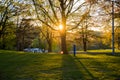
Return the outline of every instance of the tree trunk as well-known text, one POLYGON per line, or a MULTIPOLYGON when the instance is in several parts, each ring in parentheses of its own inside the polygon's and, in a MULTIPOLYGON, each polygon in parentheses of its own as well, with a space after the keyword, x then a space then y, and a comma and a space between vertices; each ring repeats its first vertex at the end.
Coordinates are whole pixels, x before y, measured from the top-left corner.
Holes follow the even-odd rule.
POLYGON ((63 53, 64 54, 68 54, 66 42, 66 22, 65 11, 63 9, 62 16, 62 20, 63 30, 61 32, 61 50, 63 53))
POLYGON ((61 34, 61 50, 63 53, 64 54, 68 54, 67 50, 66 41, 66 37, 65 32, 62 36, 61 34))
POLYGON ((52 52, 52 42, 49 42, 48 45, 48 52, 52 52))
POLYGON ((86 24, 84 32, 83 36, 84 34, 83 41, 83 46, 85 53, 87 50, 87 37, 88 33, 87 32, 88 28, 87 24, 88 26, 87 22, 87 18, 86 20, 86 24))
POLYGON ((83 38, 83 49, 86 53, 87 49, 87 43, 86 38, 83 38))
POLYGON ((52 52, 52 33, 50 29, 48 27, 47 30, 47 35, 46 39, 48 44, 48 52, 52 52))
MULTIPOLYGON (((118 50, 120 50, 120 37, 118 37, 118 50)), ((119 35, 118 34, 118 36, 119 36, 119 35)))
POLYGON ((87 49, 87 34, 85 33, 86 29, 84 31, 82 26, 82 39, 83 47, 83 51, 85 51, 86 53, 87 49))
POLYGON ((5 40, 4 33, 1 37, 1 46, 0 44, 1 48, 1 49, 5 49, 6 45, 5 44, 5 40))
POLYGON ((18 34, 18 30, 16 28, 16 50, 19 51, 19 41, 18 34))

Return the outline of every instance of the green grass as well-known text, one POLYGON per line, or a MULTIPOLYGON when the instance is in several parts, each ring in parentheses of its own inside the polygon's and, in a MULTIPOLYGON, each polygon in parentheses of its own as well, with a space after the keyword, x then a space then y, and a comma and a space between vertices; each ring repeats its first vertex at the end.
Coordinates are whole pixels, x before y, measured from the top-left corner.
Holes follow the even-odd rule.
MULTIPOLYGON (((98 50, 87 50, 87 53, 112 53, 112 49, 100 49, 98 50)), ((116 49, 115 48, 115 53, 120 53, 120 50, 116 49)), ((76 51, 79 53, 86 53, 83 51, 76 51)))
MULTIPOLYGON (((101 49, 99 50, 88 50, 88 52, 112 52, 112 49, 101 49)), ((115 51, 116 53, 120 52, 120 50, 116 49, 115 51)))
POLYGON ((52 54, 46 54, 30 53, 18 52, 14 51, 10 51, 0 50, 0 80, 120 80, 120 55, 118 55, 119 53, 117 55, 103 54, 77 54, 75 58, 71 53, 70 55, 52 54))

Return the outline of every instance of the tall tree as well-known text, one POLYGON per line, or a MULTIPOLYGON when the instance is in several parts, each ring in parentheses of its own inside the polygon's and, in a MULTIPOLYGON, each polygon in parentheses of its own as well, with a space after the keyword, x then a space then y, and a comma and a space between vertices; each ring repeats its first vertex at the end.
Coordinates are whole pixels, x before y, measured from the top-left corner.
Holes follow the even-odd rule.
MULTIPOLYGON (((15 19, 14 23, 16 23, 16 49, 19 50, 23 50, 24 46, 24 43, 23 44, 21 43, 22 44, 18 43, 21 41, 19 40, 23 40, 19 37, 20 33, 19 31, 24 31, 26 32, 27 29, 29 33, 30 29, 31 30, 30 26, 31 27, 33 28, 33 23, 32 25, 30 24, 34 22, 31 22, 35 20, 33 19, 34 17, 33 18, 34 15, 31 3, 29 0, 17 0, 15 6, 16 4, 17 10, 15 13, 15 15, 14 19, 15 19), (21 44, 23 47, 20 47, 21 44), (20 29, 21 27, 21 30, 20 29)), ((28 41, 28 42, 28 46, 30 43, 29 42, 30 42, 32 41, 28 41)), ((22 34, 24 35, 21 37, 25 38, 23 36, 27 34, 22 34)), ((24 40, 22 41, 24 42, 24 40)))
POLYGON ((85 6, 85 4, 84 6, 85 2, 83 2, 80 0, 74 1, 76 0, 39 0, 41 1, 37 0, 32 0, 34 4, 38 19, 48 27, 49 27, 54 30, 56 30, 60 32, 61 40, 61 51, 63 51, 63 54, 68 54, 66 42, 66 33, 68 29, 68 23, 69 25, 70 23, 72 25, 69 29, 72 29, 79 25, 81 20, 81 17, 83 13, 81 13, 78 17, 77 15, 78 19, 77 17, 78 22, 75 23, 75 19, 74 17, 71 21, 73 20, 74 24, 74 27, 70 22, 69 20, 75 15, 72 14, 77 13, 77 11, 81 9, 81 7, 85 6), (59 26, 60 25, 62 25, 62 29, 60 31, 59 26), (46 18, 48 19, 47 22, 43 19, 46 18))
POLYGON ((39 27, 35 27, 32 22, 34 20, 32 19, 27 19, 23 18, 20 24, 20 25, 17 30, 18 40, 17 38, 18 42, 17 40, 18 43, 18 47, 17 45, 18 50, 22 51, 24 48, 31 47, 32 42, 34 39, 39 38, 39 32, 40 34, 39 27))
MULTIPOLYGON (((15 1, 13 0, 1 0, 0 3, 0 38, 2 42, 0 43, 2 43, 2 47, 0 48, 4 49, 5 47, 5 41, 4 40, 7 33, 8 35, 7 31, 7 27, 8 28, 10 27, 6 24, 13 23, 12 20, 9 20, 14 17, 16 12, 17 8, 15 5, 15 1)), ((14 27, 14 26, 13 25, 13 27, 14 27)))

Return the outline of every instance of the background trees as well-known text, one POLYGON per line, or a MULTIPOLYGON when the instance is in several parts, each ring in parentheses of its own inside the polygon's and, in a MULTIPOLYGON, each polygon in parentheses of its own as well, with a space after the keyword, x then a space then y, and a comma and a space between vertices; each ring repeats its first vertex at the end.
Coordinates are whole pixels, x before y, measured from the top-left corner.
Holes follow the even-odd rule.
MULTIPOLYGON (((110 43, 111 39, 111 34, 112 34, 111 30, 111 26, 112 18, 111 20, 112 13, 111 8, 112 10, 112 5, 111 7, 112 3, 111 0, 107 0, 105 3, 107 4, 103 5, 102 10, 103 8, 104 12, 102 15, 106 16, 106 20, 108 20, 106 22, 108 23, 103 25, 105 26, 104 29, 107 29, 106 32, 103 32, 108 35, 106 37, 108 41, 107 43, 110 43), (109 38, 108 36, 109 34, 109 38)), ((118 39, 120 31, 118 31, 120 24, 119 25, 120 14, 119 16, 120 10, 120 1, 119 0, 115 0, 114 3, 114 16, 115 26, 114 24, 115 28, 115 48, 118 48, 119 43, 119 39, 118 39)), ((104 17, 104 19, 105 19, 105 18, 104 17)))
MULTIPOLYGON (((55 51, 63 51, 64 55, 68 53, 68 50, 72 50, 73 43, 77 45, 77 49, 79 50, 83 49, 85 51, 88 49, 110 48, 111 42, 111 1, 109 0, 82 0, 30 0, 1 0, 0 3, 0 49, 12 49, 23 50, 24 48, 31 47, 37 47, 46 49, 50 52, 55 51), (61 28, 59 27, 61 24, 61 28)), ((120 2, 117 0, 115 2, 115 39, 116 47, 119 48, 120 46, 119 34, 120 18, 119 13, 120 15, 120 2)))

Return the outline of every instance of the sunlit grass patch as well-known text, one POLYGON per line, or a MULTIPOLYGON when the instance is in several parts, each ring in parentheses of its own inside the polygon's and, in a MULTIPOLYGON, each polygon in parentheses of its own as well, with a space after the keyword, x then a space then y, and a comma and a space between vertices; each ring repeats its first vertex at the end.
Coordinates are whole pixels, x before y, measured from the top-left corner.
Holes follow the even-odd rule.
MULTIPOLYGON (((81 50, 82 51, 77 51, 77 53, 112 53, 112 49, 99 49, 97 50, 88 50, 85 52, 81 50)), ((115 53, 120 53, 120 50, 116 49, 115 48, 115 53)))
POLYGON ((120 79, 120 74, 119 73, 120 69, 119 65, 120 66, 119 60, 120 62, 120 56, 119 55, 117 56, 112 55, 100 54, 95 55, 93 54, 78 54, 76 58, 78 61, 79 62, 84 65, 84 66, 87 70, 93 74, 92 76, 93 76, 99 80, 100 78, 100 80, 103 79, 101 80, 107 79, 112 80, 116 79, 120 79))
MULTIPOLYGON (((88 50, 88 52, 104 52, 108 53, 112 52, 112 49, 100 49, 98 50, 88 50)), ((120 50, 116 49, 115 48, 115 52, 118 53, 120 52, 120 50)))

